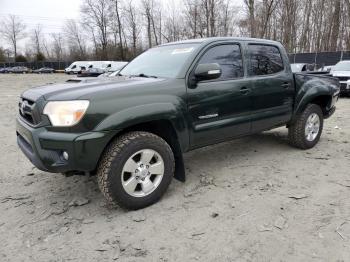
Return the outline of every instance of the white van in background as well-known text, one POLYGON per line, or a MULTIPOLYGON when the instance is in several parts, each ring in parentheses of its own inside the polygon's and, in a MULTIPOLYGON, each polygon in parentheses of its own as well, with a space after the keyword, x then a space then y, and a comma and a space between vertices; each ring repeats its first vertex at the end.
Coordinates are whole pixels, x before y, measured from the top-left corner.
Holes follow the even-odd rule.
POLYGON ((83 70, 86 70, 90 64, 91 61, 74 61, 69 67, 65 68, 64 72, 67 74, 77 74, 83 70))
POLYGON ((68 74, 76 74, 80 73, 85 70, 87 70, 93 68, 97 68, 102 70, 106 72, 113 72, 119 70, 127 64, 127 62, 117 61, 75 61, 77 62, 73 62, 70 66, 65 69, 65 73, 68 74))

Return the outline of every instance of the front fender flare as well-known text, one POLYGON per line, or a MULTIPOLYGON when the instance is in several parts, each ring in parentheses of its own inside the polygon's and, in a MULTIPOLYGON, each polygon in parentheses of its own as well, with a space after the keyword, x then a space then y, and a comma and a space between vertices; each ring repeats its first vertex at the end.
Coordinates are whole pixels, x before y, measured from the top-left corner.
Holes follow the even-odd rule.
POLYGON ((182 151, 186 151, 189 145, 189 138, 187 122, 185 118, 185 108, 182 107, 180 103, 177 105, 167 102, 162 102, 160 103, 153 103, 135 106, 127 108, 110 115, 101 122, 95 129, 96 131, 117 130, 121 130, 135 125, 158 120, 169 120, 171 123, 177 135, 179 142, 182 151))

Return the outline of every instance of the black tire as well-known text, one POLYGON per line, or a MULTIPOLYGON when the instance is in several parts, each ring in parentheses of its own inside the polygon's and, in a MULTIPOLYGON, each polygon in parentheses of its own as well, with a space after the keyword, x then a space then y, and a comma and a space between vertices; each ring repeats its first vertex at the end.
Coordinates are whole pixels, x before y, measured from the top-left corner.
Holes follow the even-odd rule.
POLYGON ((309 104, 306 108, 301 114, 297 116, 296 120, 289 126, 289 131, 288 133, 290 144, 298 148, 303 149, 308 149, 314 147, 318 142, 322 133, 323 125, 323 114, 322 110, 319 105, 313 104, 309 104), (306 139, 305 128, 307 120, 312 113, 313 115, 313 113, 317 114, 320 120, 319 129, 318 133, 314 140, 310 141, 306 139))
POLYGON ((159 200, 166 191, 172 180, 174 173, 175 164, 174 160, 174 156, 170 146, 160 137, 152 133, 136 131, 124 134, 112 141, 105 151, 100 161, 97 171, 98 184, 101 191, 109 203, 117 204, 124 208, 134 210, 146 207, 153 204, 159 200), (125 163, 132 155, 139 151, 145 149, 151 149, 157 152, 162 157, 164 164, 164 174, 160 183, 156 189, 148 195, 141 197, 136 197, 131 195, 126 192, 122 184, 122 171, 125 163))

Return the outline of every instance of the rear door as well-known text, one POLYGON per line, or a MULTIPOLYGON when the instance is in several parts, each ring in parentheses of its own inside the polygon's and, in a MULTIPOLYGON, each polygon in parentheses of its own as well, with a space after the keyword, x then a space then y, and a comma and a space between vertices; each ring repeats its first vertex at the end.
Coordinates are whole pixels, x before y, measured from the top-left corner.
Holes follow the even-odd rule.
POLYGON ((192 124, 190 136, 191 147, 197 147, 214 143, 250 132, 251 122, 250 123, 251 98, 249 90, 250 86, 249 80, 245 78, 245 72, 243 64, 242 48, 240 44, 236 43, 229 43, 225 43, 215 44, 207 48, 197 61, 189 77, 192 77, 194 70, 198 64, 217 63, 221 66, 222 73, 221 77, 217 79, 198 82, 194 88, 188 88, 188 107, 192 124))
POLYGON ((293 76, 288 65, 283 62, 283 53, 278 45, 257 44, 253 43, 247 45, 249 63, 248 68, 249 77, 252 81, 252 132, 256 132, 268 129, 285 123, 289 121, 291 117, 293 109, 294 85, 293 80, 293 76))

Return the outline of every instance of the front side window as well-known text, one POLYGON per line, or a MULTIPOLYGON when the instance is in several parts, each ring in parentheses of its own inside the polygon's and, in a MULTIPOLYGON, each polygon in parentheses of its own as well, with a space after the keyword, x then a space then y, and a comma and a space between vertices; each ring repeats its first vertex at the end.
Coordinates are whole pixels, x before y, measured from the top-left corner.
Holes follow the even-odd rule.
POLYGON ((275 46, 253 44, 248 46, 249 54, 250 52, 250 61, 251 65, 249 69, 249 74, 252 76, 274 74, 283 71, 284 69, 283 63, 279 49, 275 46))
POLYGON ((221 45, 215 46, 209 49, 200 59, 199 64, 213 63, 217 63, 220 65, 222 72, 221 76, 216 80, 225 80, 243 77, 244 73, 243 68, 243 64, 241 52, 239 45, 235 44, 225 44, 221 45))

